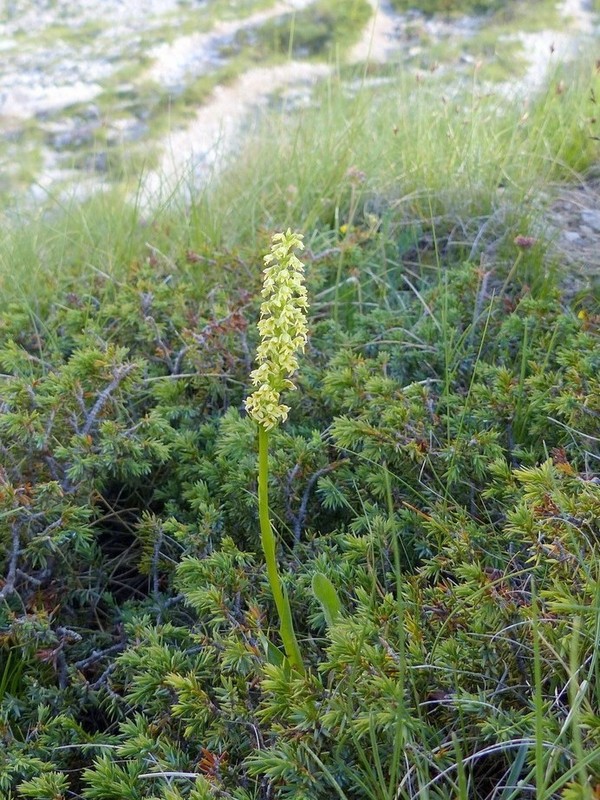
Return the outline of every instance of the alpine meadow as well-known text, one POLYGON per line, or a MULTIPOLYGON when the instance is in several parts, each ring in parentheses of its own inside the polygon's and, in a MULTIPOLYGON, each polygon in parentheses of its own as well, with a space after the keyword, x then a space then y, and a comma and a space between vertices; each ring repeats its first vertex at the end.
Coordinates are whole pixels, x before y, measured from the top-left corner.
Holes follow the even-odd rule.
MULTIPOLYGON (((96 94, 62 108, 10 116, 0 108, 0 647, 0 800, 596 800, 600 799, 600 74, 597 9, 546 0, 394 0, 389 5, 353 0, 277 3, 270 0, 180 0, 153 28, 123 27, 142 50, 93 74, 96 94), (163 54, 191 58, 180 89, 158 83, 163 54), (244 112, 242 127, 207 125, 216 106, 244 112), (173 165, 186 135, 204 158, 177 171, 173 165), (217 131, 222 153, 212 161, 209 131, 217 131)), ((1 59, 22 66, 36 52, 58 52, 109 41, 108 11, 71 26, 64 1, 19 0, 0 16, 15 45, 1 59), (43 33, 28 31, 28 6, 53 18, 43 33)))

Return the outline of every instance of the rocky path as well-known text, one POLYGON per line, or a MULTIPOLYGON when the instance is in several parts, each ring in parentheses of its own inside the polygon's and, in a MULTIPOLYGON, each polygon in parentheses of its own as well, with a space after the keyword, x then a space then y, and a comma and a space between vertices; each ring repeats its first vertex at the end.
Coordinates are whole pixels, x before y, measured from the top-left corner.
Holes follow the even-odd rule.
MULTIPOLYGON (((171 131, 164 142, 162 158, 157 169, 152 171, 143 182, 141 199, 143 203, 151 203, 170 195, 179 189, 185 192, 196 184, 201 183, 213 172, 235 143, 252 132, 257 111, 267 106, 273 93, 294 89, 309 97, 311 84, 332 74, 332 67, 326 63, 289 61, 282 65, 255 68, 247 71, 231 86, 219 86, 213 93, 212 99, 199 110, 193 123, 183 129, 171 131)), ((384 63, 392 59, 399 48, 402 19, 392 8, 390 3, 371 0, 373 13, 359 40, 349 53, 348 61, 354 63, 370 61, 384 63)), ((195 36, 180 40, 162 53, 150 72, 155 77, 160 73, 163 80, 185 53, 208 47, 218 38, 235 34, 238 23, 232 22, 218 26, 205 37, 195 36)), ((243 24, 249 26, 289 11, 285 4, 278 4, 267 11, 255 14, 243 24)), ((295 6, 297 10, 310 4, 303 0, 296 0, 295 6)))
MULTIPOLYGON (((294 91, 310 98, 311 86, 331 73, 329 62, 304 59, 253 67, 225 85, 216 85, 192 115, 177 116, 177 102, 197 81, 215 76, 228 60, 228 49, 241 31, 250 31, 267 22, 309 7, 312 0, 79 0, 6 0, 0 21, 0 195, 19 194, 35 203, 49 194, 76 192, 83 197, 128 172, 145 174, 142 191, 145 203, 205 179, 252 127, 252 121, 275 93, 294 91), (154 170, 148 171, 146 155, 152 151, 158 155, 154 170), (173 110, 171 125, 157 124, 169 116, 173 110)), ((355 62, 388 62, 417 70, 426 48, 445 43, 459 44, 476 36, 482 23, 472 19, 426 19, 417 14, 398 15, 387 0, 370 0, 374 14, 346 59, 355 62)), ((529 64, 521 77, 493 87, 500 94, 525 95, 540 86, 551 64, 570 57, 597 31, 596 21, 583 0, 563 0, 559 28, 511 34, 529 64)), ((464 69, 465 63, 448 62, 443 69, 464 69)))
POLYGON ((148 173, 143 182, 138 200, 145 206, 164 200, 178 191, 185 196, 196 186, 201 185, 214 173, 235 144, 253 132, 257 112, 268 105, 269 99, 276 91, 292 87, 306 87, 309 92, 314 82, 331 74, 328 66, 322 63, 289 61, 285 64, 271 67, 260 67, 248 70, 231 86, 218 86, 214 91, 210 101, 199 109, 194 122, 180 129, 171 131, 161 144, 162 152, 158 168, 148 173))

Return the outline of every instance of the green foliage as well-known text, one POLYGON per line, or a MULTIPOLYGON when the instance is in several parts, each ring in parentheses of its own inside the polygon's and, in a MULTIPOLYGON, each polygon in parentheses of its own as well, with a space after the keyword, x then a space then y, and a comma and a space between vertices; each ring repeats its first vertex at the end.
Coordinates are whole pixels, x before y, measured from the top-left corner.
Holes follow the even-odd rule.
POLYGON ((332 582, 323 573, 317 572, 313 575, 312 582, 312 587, 314 595, 321 605, 326 622, 329 627, 333 626, 343 610, 336 590, 332 582))
POLYGON ((31 780, 21 783, 19 787, 19 793, 24 797, 34 798, 34 800, 63 800, 68 789, 68 782, 65 776, 55 772, 50 772, 31 780))
MULTIPOLYGON (((2 321, 2 454, 3 617, 2 790, 9 797, 73 795, 91 800, 210 797, 222 792, 243 800, 259 797, 266 780, 274 797, 408 798, 429 785, 432 797, 445 797, 465 782, 479 798, 504 774, 531 781, 540 758, 547 800, 598 779, 597 675, 600 503, 595 472, 600 434, 597 318, 567 306, 547 280, 535 292, 508 271, 503 290, 484 292, 479 269, 465 262, 434 275, 427 268, 411 288, 394 290, 393 301, 367 314, 354 310, 346 324, 314 321, 307 363, 285 428, 272 433, 270 504, 279 535, 282 578, 308 667, 305 678, 289 670, 280 655, 277 618, 259 551, 254 425, 241 413, 249 375, 246 316, 257 313, 258 298, 238 303, 233 292, 218 311, 184 276, 163 280, 134 265, 126 285, 100 281, 91 296, 67 295, 39 318, 17 312, 2 321)), ((312 293, 327 279, 327 265, 310 276, 312 293)), ((368 261, 383 243, 367 240, 361 255, 368 261)), ((365 281, 363 303, 374 302, 378 289, 365 281)))
MULTIPOLYGON (((597 298, 586 282, 550 268, 543 242, 524 251, 512 242, 534 223, 515 211, 498 216, 484 180, 465 201, 490 214, 485 223, 461 218, 460 235, 445 213, 394 206, 382 188, 376 214, 362 201, 362 181, 340 139, 343 157, 314 188, 319 208, 306 232, 310 338, 286 426, 270 433, 269 499, 281 576, 306 665, 306 676, 290 669, 283 656, 276 612, 260 548, 254 423, 244 414, 259 305, 261 257, 269 244, 265 227, 245 250, 219 249, 207 235, 201 247, 155 220, 113 243, 109 229, 89 227, 90 255, 76 235, 70 258, 97 265, 84 283, 68 270, 37 301, 0 301, 0 792, 8 800, 26 797, 79 800, 284 800, 366 800, 509 800, 515 786, 543 800, 593 796, 600 779, 600 489, 600 355, 597 298)), ((564 95, 554 95, 531 114, 568 119, 564 95)), ((431 151, 429 170, 464 162, 461 141, 443 162, 431 151)), ((532 164, 562 150, 543 141, 532 164)), ((520 147, 527 133, 501 120, 520 147)), ((522 174, 507 159, 504 170, 513 182, 522 174)), ((263 220, 279 217, 270 195, 263 220)), ((442 129, 463 129, 450 114, 442 129)), ((480 161, 491 181, 487 148, 480 161)), ((298 208, 311 205, 301 190, 298 208)))
POLYGON ((236 35, 236 43, 238 47, 248 49, 255 59, 262 60, 270 54, 280 55, 290 55, 296 58, 322 56, 330 57, 336 48, 343 48, 356 41, 371 15, 372 9, 367 0, 317 0, 307 8, 291 14, 285 14, 254 29, 242 29, 236 35))
POLYGON ((430 15, 438 13, 443 14, 481 14, 493 12, 503 8, 506 4, 505 0, 392 0, 392 4, 399 10, 404 11, 410 9, 420 10, 426 14, 430 15))

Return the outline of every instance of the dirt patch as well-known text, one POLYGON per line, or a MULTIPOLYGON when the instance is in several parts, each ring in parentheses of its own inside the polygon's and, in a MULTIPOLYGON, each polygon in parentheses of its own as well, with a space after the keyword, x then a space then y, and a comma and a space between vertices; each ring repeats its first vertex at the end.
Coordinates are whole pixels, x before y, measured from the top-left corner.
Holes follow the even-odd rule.
POLYGON ((600 168, 576 185, 557 189, 548 211, 546 220, 552 243, 551 254, 581 273, 593 277, 600 277, 600 168))
POLYGON ((165 140, 159 168, 147 175, 142 187, 140 200, 145 205, 170 197, 178 190, 185 194, 202 185, 228 154, 253 131, 257 113, 268 105, 269 98, 277 90, 293 86, 311 86, 316 80, 326 77, 330 72, 328 65, 308 62, 289 62, 275 67, 261 67, 248 70, 232 86, 218 86, 213 93, 211 100, 199 109, 193 122, 184 128, 172 131, 165 140))

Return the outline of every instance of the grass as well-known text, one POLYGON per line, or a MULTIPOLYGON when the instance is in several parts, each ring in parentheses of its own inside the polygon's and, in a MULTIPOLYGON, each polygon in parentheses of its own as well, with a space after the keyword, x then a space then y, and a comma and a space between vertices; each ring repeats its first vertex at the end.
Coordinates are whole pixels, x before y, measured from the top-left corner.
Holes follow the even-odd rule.
POLYGON ((534 4, 522 3, 508 4, 499 9, 491 19, 491 31, 501 35, 507 35, 522 32, 526 33, 542 30, 560 30, 564 22, 565 18, 559 6, 552 2, 542 0, 534 4))
POLYGON ((505 2, 501 0, 392 0, 392 5, 400 11, 415 10, 420 11, 427 15, 441 14, 451 17, 466 15, 483 15, 487 26, 501 25, 510 27, 512 31, 527 31, 553 28, 561 19, 561 13, 556 3, 551 0, 537 0, 531 4, 518 0, 509 0, 505 2))
MULTIPOLYGON (((36 47, 43 44, 48 47, 58 42, 76 47, 93 45, 99 36, 106 32, 106 24, 102 21, 98 20, 90 21, 76 27, 72 27, 65 24, 55 23, 50 25, 41 32, 37 31, 34 39, 36 47)), ((26 31, 21 31, 22 44, 26 44, 29 38, 26 31)))
MULTIPOLYGON (((169 129, 193 119, 198 107, 208 100, 217 85, 234 81, 253 61, 272 65, 288 57, 340 59, 362 30, 371 12, 367 0, 355 0, 351 6, 338 0, 320 0, 317 4, 297 13, 285 15, 239 32, 231 44, 222 46, 224 63, 188 82, 183 90, 175 92, 157 86, 145 78, 149 61, 147 57, 131 60, 105 83, 103 92, 95 101, 102 122, 91 135, 93 141, 80 143, 60 154, 59 165, 68 170, 74 168, 86 175, 96 175, 113 182, 122 182, 131 189, 140 171, 158 163, 155 142, 166 134, 169 129), (104 126, 116 115, 140 127, 139 140, 123 143, 104 126), (126 97, 121 91, 124 84, 129 87, 126 97)), ((528 30, 557 24, 557 13, 552 3, 544 2, 532 10, 529 5, 519 4, 501 9, 490 18, 486 27, 463 41, 441 42, 412 60, 425 69, 450 66, 455 72, 457 63, 464 54, 477 64, 479 81, 505 81, 523 72, 526 63, 521 54, 521 43, 509 38, 514 30, 528 30)), ((189 12, 189 23, 150 32, 151 39, 144 44, 146 48, 185 32, 209 31, 218 20, 226 18, 233 12, 228 6, 218 3, 199 11, 189 12)), ((23 132, 32 142, 31 155, 16 175, 5 179, 5 197, 31 184, 41 163, 36 147, 41 136, 29 125, 23 132)), ((48 122, 56 123, 87 114, 87 106, 76 105, 51 117, 48 122)), ((239 13, 248 14, 269 6, 262 3, 244 3, 239 13)), ((467 64, 460 68, 464 75, 473 68, 467 64)))
POLYGON ((553 87, 525 113, 478 89, 476 75, 471 93, 451 94, 443 83, 434 79, 422 82, 409 78, 393 87, 359 93, 350 104, 344 86, 329 85, 318 100, 319 110, 304 110, 295 123, 292 117, 283 129, 276 120, 267 123, 255 143, 249 145, 248 168, 236 160, 236 166, 216 190, 211 201, 225 227, 246 238, 261 225, 282 227, 294 223, 309 229, 329 230, 335 238, 338 226, 348 223, 352 197, 361 196, 358 213, 362 222, 369 211, 384 219, 402 209, 420 219, 450 215, 465 219, 492 214, 510 195, 522 200, 538 181, 553 181, 583 170, 591 163, 597 150, 585 118, 592 109, 586 92, 597 80, 590 65, 569 79, 570 90, 558 95, 553 87), (310 160, 301 156, 310 150, 310 160))
POLYGON ((1 658, 0 663, 0 703, 8 693, 15 697, 19 696, 23 688, 21 682, 22 677, 24 670, 24 665, 16 650, 3 650, 0 653, 1 658))
POLYGON ((235 44, 238 48, 249 51, 252 58, 262 61, 266 58, 277 56, 291 56, 295 58, 340 56, 348 47, 355 43, 370 18, 372 11, 370 4, 365 0, 353 0, 343 3, 338 0, 318 0, 306 9, 268 21, 256 28, 241 30, 235 38, 235 44))
POLYGON ((483 20, 474 20, 475 24, 462 31, 450 28, 447 35, 439 37, 437 41, 431 41, 420 19, 409 20, 407 27, 417 51, 415 55, 409 55, 405 62, 424 70, 451 70, 456 75, 465 75, 476 63, 480 81, 509 82, 524 75, 529 62, 520 35, 547 30, 560 31, 566 21, 558 6, 551 0, 541 0, 534 4, 520 2, 501 4, 483 20))
MULTIPOLYGON (((599 80, 591 60, 584 60, 578 68, 550 80, 549 89, 525 110, 479 88, 475 71, 471 91, 456 91, 434 76, 422 82, 408 76, 392 85, 369 90, 353 89, 350 103, 346 84, 333 79, 323 87, 314 108, 286 115, 285 126, 278 115, 266 119, 256 139, 247 144, 243 158, 238 157, 219 182, 197 198, 189 216, 161 210, 151 228, 159 249, 253 246, 262 229, 294 227, 312 232, 310 246, 317 249, 350 241, 354 234, 339 235, 342 224, 368 230, 372 218, 378 227, 397 226, 400 220, 419 220, 428 227, 431 219, 468 229, 486 219, 504 219, 512 208, 523 208, 541 185, 581 174, 597 158, 591 92, 600 93, 599 80)), ((0 275, 12 276, 4 291, 26 291, 31 271, 46 267, 53 275, 69 276, 89 263, 119 271, 120 260, 106 243, 115 241, 118 253, 125 241, 138 243, 148 239, 147 224, 135 207, 125 203, 123 189, 81 206, 67 206, 63 213, 44 214, 29 227, 7 231, 0 264, 0 275), (30 254, 27 258, 13 257, 21 249, 30 254), (108 265, 101 266, 108 252, 108 265)))

